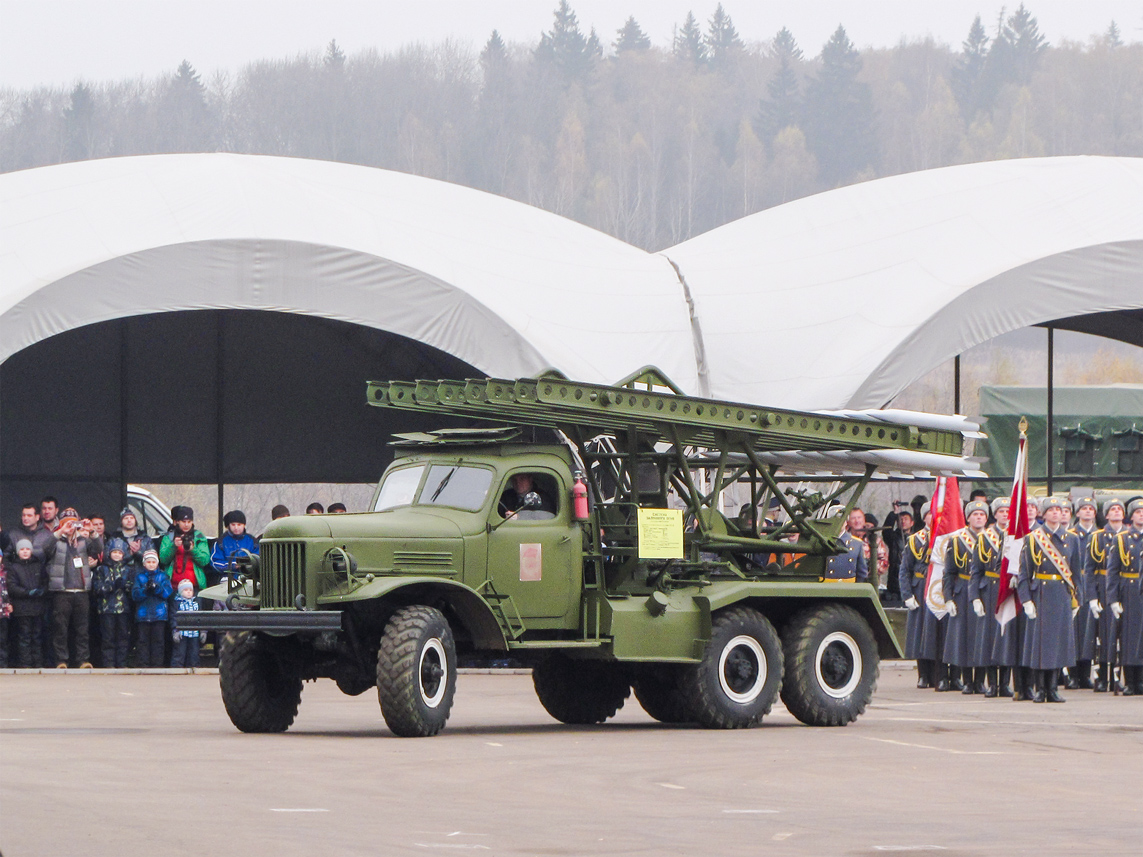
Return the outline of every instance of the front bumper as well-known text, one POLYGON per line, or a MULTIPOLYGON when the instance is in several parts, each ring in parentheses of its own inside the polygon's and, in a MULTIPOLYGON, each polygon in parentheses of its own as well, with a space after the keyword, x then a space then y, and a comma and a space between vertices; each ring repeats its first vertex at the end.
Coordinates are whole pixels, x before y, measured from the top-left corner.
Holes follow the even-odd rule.
POLYGON ((321 610, 315 611, 283 610, 208 610, 176 612, 176 627, 181 630, 216 631, 222 632, 235 631, 261 631, 279 634, 307 632, 339 631, 342 627, 342 611, 321 610))

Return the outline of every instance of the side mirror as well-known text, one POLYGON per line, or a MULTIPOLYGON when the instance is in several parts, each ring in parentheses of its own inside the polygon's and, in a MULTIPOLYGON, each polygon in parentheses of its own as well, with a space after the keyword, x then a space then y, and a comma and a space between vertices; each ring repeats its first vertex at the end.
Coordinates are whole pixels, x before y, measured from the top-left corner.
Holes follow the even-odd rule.
POLYGON ((520 510, 535 510, 542 508, 542 500, 540 496, 537 492, 532 491, 525 494, 521 500, 520 510))

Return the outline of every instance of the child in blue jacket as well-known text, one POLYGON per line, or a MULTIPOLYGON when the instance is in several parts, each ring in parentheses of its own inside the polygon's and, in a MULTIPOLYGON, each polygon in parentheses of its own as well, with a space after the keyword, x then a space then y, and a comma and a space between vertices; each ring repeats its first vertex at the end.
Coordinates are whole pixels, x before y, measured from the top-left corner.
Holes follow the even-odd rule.
POLYGON ((137 605, 136 616, 139 662, 142 667, 163 667, 169 611, 168 603, 173 594, 171 579, 159 566, 158 552, 148 549, 143 556, 143 568, 137 573, 132 591, 133 598, 137 605))

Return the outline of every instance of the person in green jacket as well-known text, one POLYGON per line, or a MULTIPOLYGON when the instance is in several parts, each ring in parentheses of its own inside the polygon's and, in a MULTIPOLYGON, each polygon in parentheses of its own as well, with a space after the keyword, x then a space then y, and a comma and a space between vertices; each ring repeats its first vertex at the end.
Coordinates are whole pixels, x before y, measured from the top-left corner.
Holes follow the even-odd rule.
POLYGON ((160 564, 171 579, 175 592, 183 579, 190 580, 198 591, 206 586, 206 569, 210 567, 210 552, 208 542, 204 534, 194 528, 194 510, 187 506, 177 506, 172 509, 173 524, 161 539, 158 550, 160 564))

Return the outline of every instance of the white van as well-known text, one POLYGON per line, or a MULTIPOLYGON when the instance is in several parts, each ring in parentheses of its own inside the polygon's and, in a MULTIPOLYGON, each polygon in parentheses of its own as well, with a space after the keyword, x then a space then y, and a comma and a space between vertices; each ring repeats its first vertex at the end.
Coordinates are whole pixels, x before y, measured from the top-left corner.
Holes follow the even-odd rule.
POLYGON ((166 533, 172 523, 171 510, 151 492, 136 485, 127 485, 128 505, 135 513, 139 530, 153 538, 157 538, 166 533))

